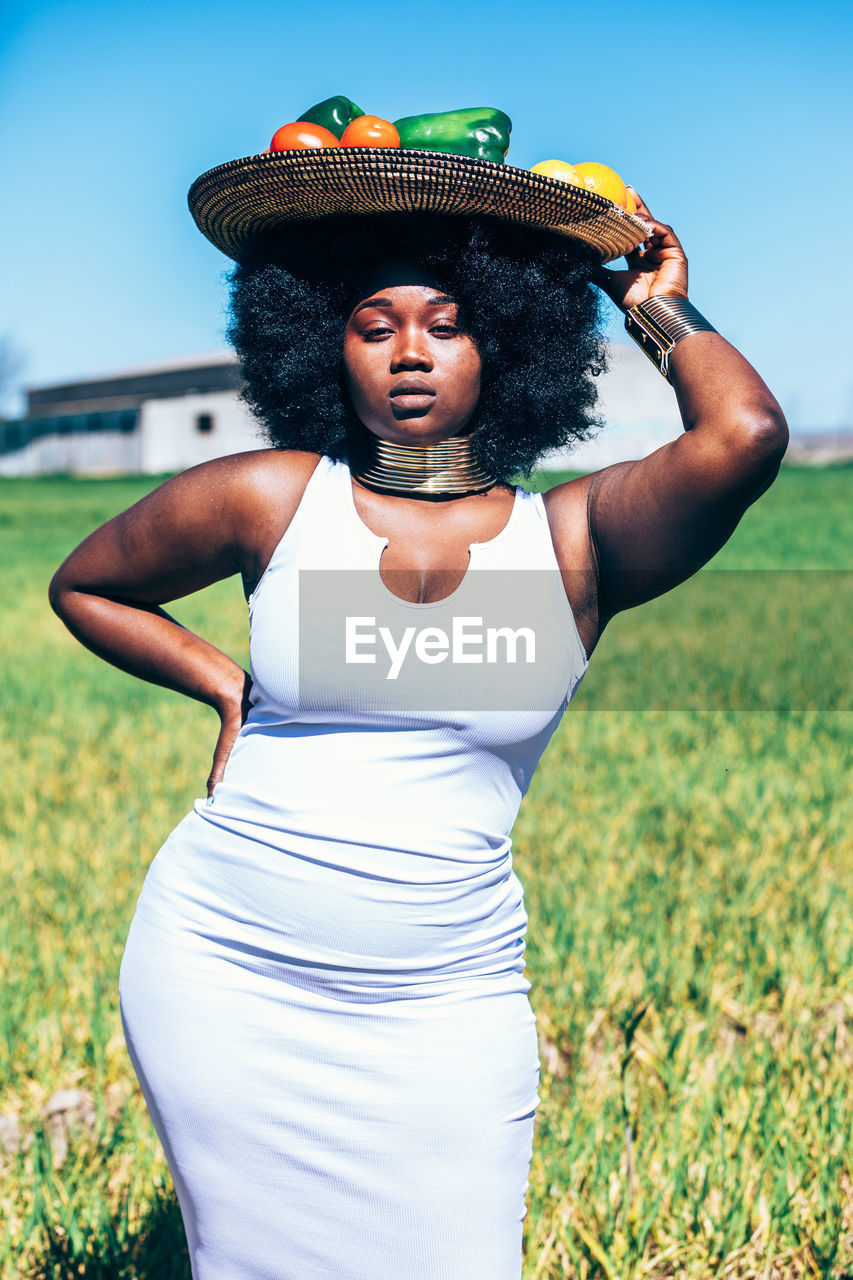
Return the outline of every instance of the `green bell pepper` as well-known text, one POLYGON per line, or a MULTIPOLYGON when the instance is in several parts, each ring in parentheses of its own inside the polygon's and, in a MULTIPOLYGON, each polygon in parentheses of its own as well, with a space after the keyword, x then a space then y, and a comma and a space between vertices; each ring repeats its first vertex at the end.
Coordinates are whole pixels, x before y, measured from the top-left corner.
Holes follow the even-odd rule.
POLYGON ((336 95, 311 107, 299 117, 299 121, 312 123, 328 129, 339 139, 351 121, 365 114, 353 101, 342 95, 336 95))
POLYGON ((415 148, 466 155, 499 163, 503 162, 508 150, 512 122, 505 113, 495 108, 481 107, 406 117, 393 122, 400 135, 401 148, 415 148))

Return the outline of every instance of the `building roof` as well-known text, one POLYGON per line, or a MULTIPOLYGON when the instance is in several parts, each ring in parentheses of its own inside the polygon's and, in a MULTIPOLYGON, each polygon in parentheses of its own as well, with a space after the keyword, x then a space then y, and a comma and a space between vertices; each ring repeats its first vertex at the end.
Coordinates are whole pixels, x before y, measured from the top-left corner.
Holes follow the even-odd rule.
POLYGON ((65 380, 61 383, 43 383, 26 389, 43 391, 58 387, 68 387, 95 382, 168 370, 199 368, 238 362, 234 351, 227 349, 218 349, 213 351, 169 357, 146 363, 132 365, 128 367, 87 374, 80 378, 65 380))
POLYGON ((39 417, 97 410, 108 406, 112 409, 137 408, 146 399, 179 396, 185 394, 238 389, 242 381, 236 356, 232 351, 220 351, 175 357, 149 364, 57 384, 44 385, 27 389, 28 417, 39 417))

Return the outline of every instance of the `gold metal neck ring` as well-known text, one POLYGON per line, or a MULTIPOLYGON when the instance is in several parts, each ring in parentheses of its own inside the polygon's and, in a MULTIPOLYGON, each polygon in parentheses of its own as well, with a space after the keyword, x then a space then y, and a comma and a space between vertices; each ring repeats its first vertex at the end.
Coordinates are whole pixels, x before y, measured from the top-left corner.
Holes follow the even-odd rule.
POLYGON ((397 444, 380 439, 371 432, 365 432, 366 438, 351 470, 354 477, 370 487, 389 492, 427 496, 458 495, 480 492, 492 487, 498 481, 479 462, 474 451, 472 435, 458 436, 444 441, 423 445, 397 444))

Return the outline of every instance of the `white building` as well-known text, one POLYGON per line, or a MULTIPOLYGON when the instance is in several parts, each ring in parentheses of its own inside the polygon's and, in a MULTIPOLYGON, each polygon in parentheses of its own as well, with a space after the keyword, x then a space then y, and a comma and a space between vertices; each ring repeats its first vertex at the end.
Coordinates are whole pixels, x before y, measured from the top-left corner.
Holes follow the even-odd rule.
POLYGON ((28 417, 0 424, 0 474, 8 476, 64 472, 83 475, 172 473, 215 457, 264 446, 259 426, 237 394, 241 383, 234 354, 226 351, 175 359, 64 384, 37 387, 27 390, 28 417))
MULTIPOLYGON (((265 446, 260 427, 238 395, 241 383, 235 355, 230 350, 179 358, 63 384, 37 387, 27 390, 27 418, 0 424, 0 475, 13 476, 61 472, 84 475, 173 473, 211 458, 265 446)), ((548 467, 591 471, 620 460, 642 457, 683 431, 673 391, 637 347, 619 343, 611 347, 611 368, 600 380, 600 413, 607 425, 595 440, 545 460, 548 467)))

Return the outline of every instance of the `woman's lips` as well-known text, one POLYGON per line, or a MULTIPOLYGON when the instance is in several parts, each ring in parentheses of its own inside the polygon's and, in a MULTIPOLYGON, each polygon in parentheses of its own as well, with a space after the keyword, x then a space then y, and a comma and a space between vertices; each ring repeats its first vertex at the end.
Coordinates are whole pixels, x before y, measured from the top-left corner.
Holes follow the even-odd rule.
POLYGON ((436 395, 435 391, 425 382, 418 379, 411 379, 401 383, 393 388, 389 394, 395 414, 401 412, 411 414, 428 412, 436 395))
POLYGON ((422 399, 426 397, 434 398, 436 392, 427 382, 415 379, 402 382, 391 389, 390 397, 394 399, 422 399))

